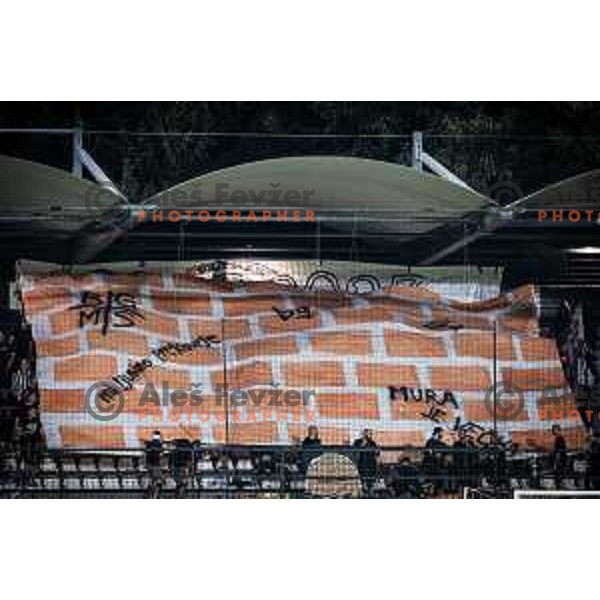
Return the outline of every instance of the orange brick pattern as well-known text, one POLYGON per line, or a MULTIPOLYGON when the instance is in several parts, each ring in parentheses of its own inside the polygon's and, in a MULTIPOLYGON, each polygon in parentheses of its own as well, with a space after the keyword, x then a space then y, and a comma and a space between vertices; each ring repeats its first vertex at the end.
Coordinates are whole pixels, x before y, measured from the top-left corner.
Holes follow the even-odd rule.
MULTIPOLYGON (((498 424, 502 434, 523 446, 540 447, 547 444, 550 423, 559 421, 574 447, 582 442, 585 428, 571 417, 573 408, 554 341, 539 338, 532 287, 523 287, 512 294, 480 302, 447 300, 436 290, 396 286, 367 294, 298 291, 272 281, 241 282, 208 280, 173 271, 162 273, 85 274, 77 276, 22 273, 20 279, 25 315, 33 326, 44 428, 49 447, 138 447, 156 427, 170 436, 198 437, 209 443, 289 443, 304 437, 308 424, 318 424, 324 444, 348 443, 365 427, 371 428, 380 445, 422 445, 435 425, 445 427, 451 440, 456 419, 490 428, 493 420, 483 399, 494 379, 494 358, 497 364, 496 379, 519 385, 526 394, 523 410, 498 424), (80 328, 78 305, 82 291, 132 293, 141 315, 132 327, 110 326, 105 333, 89 319, 80 328), (94 382, 111 379, 149 358, 151 362, 124 393, 123 411, 114 421, 95 421, 84 407, 85 392, 94 382), (186 393, 201 390, 203 402, 180 409, 162 393, 163 382, 186 393), (268 403, 276 389, 282 392, 292 389, 313 391, 309 399, 293 407, 268 403), (152 353, 164 344, 212 338, 217 343, 166 354, 160 361, 152 353), (225 384, 251 394, 242 406, 219 400, 218 391, 225 384), (562 390, 561 412, 539 395, 547 385, 562 390), (146 384, 154 386, 153 400, 140 407, 140 396, 146 384), (456 404, 443 401, 444 392, 451 392, 456 404), (437 401, 428 400, 427 390, 435 390, 437 401), (496 347, 493 343, 494 322, 498 326, 496 347), (412 391, 405 399, 402 388, 412 391)), ((510 415, 510 404, 502 400, 503 409, 510 415)))

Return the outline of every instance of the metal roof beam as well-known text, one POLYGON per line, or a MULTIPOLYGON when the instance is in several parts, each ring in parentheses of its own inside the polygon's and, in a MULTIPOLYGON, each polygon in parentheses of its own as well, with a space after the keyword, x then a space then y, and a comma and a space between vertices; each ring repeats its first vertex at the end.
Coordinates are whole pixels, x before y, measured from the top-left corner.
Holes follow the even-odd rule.
POLYGON ((424 165, 434 173, 452 183, 460 186, 471 191, 477 192, 461 179, 453 173, 439 161, 429 154, 423 148, 423 136, 422 132, 417 131, 413 133, 412 156, 412 166, 419 171, 423 172, 424 165))

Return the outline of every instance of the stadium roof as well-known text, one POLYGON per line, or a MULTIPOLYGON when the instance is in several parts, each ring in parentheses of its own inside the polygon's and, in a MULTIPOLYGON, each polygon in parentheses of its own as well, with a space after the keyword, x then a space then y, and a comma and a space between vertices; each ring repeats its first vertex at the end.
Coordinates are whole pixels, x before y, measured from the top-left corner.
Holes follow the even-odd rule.
POLYGON ((456 264, 467 260, 482 264, 494 264, 546 250, 590 243, 597 235, 597 224, 537 223, 537 208, 555 207, 566 201, 572 207, 576 197, 588 198, 586 207, 600 209, 593 195, 600 178, 598 170, 550 186, 516 203, 515 212, 503 220, 493 202, 472 190, 404 166, 355 157, 313 156, 272 159, 244 164, 212 172, 180 184, 142 201, 147 210, 234 210, 310 209, 315 213, 315 223, 209 222, 134 222, 125 206, 125 200, 108 189, 52 167, 8 157, 0 157, 0 250, 5 259, 27 258, 66 263, 77 262, 143 260, 190 260, 213 257, 316 258, 420 265, 433 257, 431 264, 456 264))
POLYGON ((180 208, 186 202, 198 208, 209 206, 226 209, 257 206, 266 209, 289 208, 309 208, 316 211, 316 216, 324 221, 341 220, 346 216, 355 217, 359 215, 373 221, 369 227, 383 220, 396 223, 390 230, 397 231, 401 223, 408 224, 408 232, 425 231, 450 219, 460 218, 467 214, 485 209, 490 204, 484 197, 471 190, 458 186, 436 176, 425 174, 408 167, 380 161, 352 157, 311 156, 272 159, 243 164, 212 172, 179 184, 148 199, 146 203, 163 208, 180 208), (201 202, 194 203, 193 194, 201 190, 201 202))
POLYGON ((571 210, 577 209, 582 210, 591 209, 596 210, 600 209, 600 169, 583 173, 548 186, 526 197, 519 204, 521 209, 532 210, 556 210, 560 209, 571 210))
POLYGON ((22 223, 26 228, 67 233, 74 233, 97 220, 100 212, 109 212, 110 207, 121 203, 118 196, 110 193, 107 189, 87 180, 77 177, 65 171, 41 164, 10 157, 0 156, 0 208, 3 219, 11 219, 15 223, 22 223), (104 201, 104 206, 100 209, 97 205, 100 200, 104 201), (107 202, 107 198, 112 196, 112 202, 107 202))
POLYGON ((75 176, 68 172, 41 164, 10 157, 0 156, 0 249, 3 257, 17 258, 23 256, 69 263, 84 244, 95 243, 104 235, 103 230, 113 222, 116 214, 121 213, 122 198, 105 187, 75 176))
MULTIPOLYGON (((421 173, 414 169, 390 163, 352 157, 310 156, 273 159, 239 165, 206 174, 173 187, 148 199, 143 203, 166 212, 170 209, 256 210, 309 209, 314 212, 316 224, 249 223, 193 224, 186 226, 185 256, 215 254, 257 256, 279 258, 283 256, 313 258, 320 252, 323 258, 398 261, 410 260, 415 248, 405 247, 409 243, 427 248, 430 242, 426 238, 436 232, 452 237, 460 234, 465 223, 479 220, 492 203, 477 193, 435 176, 421 173)), ((130 232, 124 256, 151 233, 165 245, 180 231, 181 227, 170 227, 164 223, 146 223, 130 232)), ((118 245, 110 251, 120 251, 118 245)))

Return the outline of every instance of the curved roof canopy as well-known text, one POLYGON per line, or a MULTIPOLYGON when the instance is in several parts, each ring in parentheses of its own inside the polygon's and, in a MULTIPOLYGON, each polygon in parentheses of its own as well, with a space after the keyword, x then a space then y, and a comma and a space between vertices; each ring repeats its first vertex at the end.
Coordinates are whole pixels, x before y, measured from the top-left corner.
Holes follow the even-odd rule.
POLYGON ((470 256, 476 255, 481 263, 502 262, 517 262, 529 257, 546 263, 556 261, 565 250, 590 249, 597 255, 598 224, 600 209, 600 170, 591 170, 547 186, 527 196, 518 199, 500 209, 486 221, 486 225, 455 243, 450 244, 443 250, 435 253, 426 261, 429 265, 440 261, 449 262, 455 261, 468 245, 470 256), (553 211, 562 211, 562 215, 557 212, 555 219, 553 211), (574 210, 573 219, 568 216, 574 210))
POLYGON ((204 208, 271 210, 284 209, 309 209, 314 211, 316 220, 343 229, 350 227, 356 232, 367 230, 371 233, 379 229, 391 232, 409 232, 416 233, 430 230, 445 223, 484 209, 490 204, 483 196, 435 176, 421 173, 412 168, 380 161, 351 157, 321 156, 309 156, 272 159, 238 165, 209 173, 182 183, 149 198, 144 203, 164 209, 173 208, 198 210, 204 208))
POLYGON ((5 255, 18 257, 43 258, 59 262, 77 261, 94 254, 96 248, 111 242, 115 235, 113 224, 116 219, 125 215, 123 208, 124 199, 111 189, 77 177, 68 172, 41 164, 6 156, 0 156, 0 236, 2 240, 1 249, 5 255))
POLYGON ((595 210, 600 210, 600 169, 585 172, 550 185, 528 196, 518 203, 519 208, 527 210, 556 210, 560 209, 569 210, 584 210, 588 209, 595 210))
POLYGON ((41 164, 5 156, 0 156, 0 208, 3 219, 9 219, 16 223, 20 222, 31 228, 38 230, 50 230, 58 232, 75 232, 101 218, 103 214, 112 214, 114 208, 122 204, 122 199, 108 188, 75 176, 65 171, 41 164))
POLYGON ((515 203, 515 213, 487 227, 487 216, 495 210, 492 202, 474 191, 397 164, 351 157, 309 156, 263 160, 215 171, 182 183, 144 200, 148 212, 153 208, 198 211, 202 209, 249 212, 303 209, 313 211, 316 222, 252 222, 200 223, 196 218, 187 223, 129 221, 130 229, 124 225, 129 213, 122 205, 124 200, 110 189, 76 177, 65 171, 11 157, 0 157, 0 254, 7 260, 23 257, 64 263, 77 262, 143 260, 192 260, 208 257, 315 258, 400 263, 454 264, 465 260, 464 248, 469 245, 469 260, 483 264, 497 264, 540 248, 554 245, 558 249, 580 244, 596 238, 598 226, 564 227, 549 236, 547 226, 533 218, 536 208, 571 207, 589 201, 595 202, 596 187, 600 182, 600 171, 592 171, 548 187, 515 203))

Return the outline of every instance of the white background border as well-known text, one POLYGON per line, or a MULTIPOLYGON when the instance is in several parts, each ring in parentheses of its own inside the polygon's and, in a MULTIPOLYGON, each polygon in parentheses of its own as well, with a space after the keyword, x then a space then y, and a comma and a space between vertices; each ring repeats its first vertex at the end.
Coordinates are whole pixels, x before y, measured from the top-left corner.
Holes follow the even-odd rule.
POLYGON ((295 3, 270 0, 208 2, 115 0, 83 3, 72 0, 21 0, 2 5, 0 48, 2 66, 0 80, 2 99, 89 100, 339 100, 554 100, 593 99, 597 86, 597 8, 591 1, 521 0, 486 1, 476 0, 430 0, 426 2, 310 0, 295 3))
POLYGON ((564 500, 517 502, 513 501, 417 500, 212 501, 62 500, 0 502, 2 593, 5 598, 58 598, 65 600, 121 598, 257 598, 261 600, 289 598, 339 599, 352 598, 502 598, 552 597, 575 598, 592 596, 596 567, 595 520, 588 516, 595 505, 575 503, 564 500))
MULTIPOLYGON (((593 2, 520 1, 336 2, 206 2, 105 0, 101 3, 21 1, 2 6, 0 91, 3 100, 158 100, 163 99, 264 100, 457 100, 565 100, 594 98, 597 87, 597 16, 593 2)), ((2 594, 4 598, 156 598, 178 600, 188 597, 276 599, 301 597, 318 599, 451 597, 576 597, 595 594, 596 555, 594 505, 563 501, 312 501, 308 502, 246 501, 86 501, 24 501, 0 503, 2 594)))

